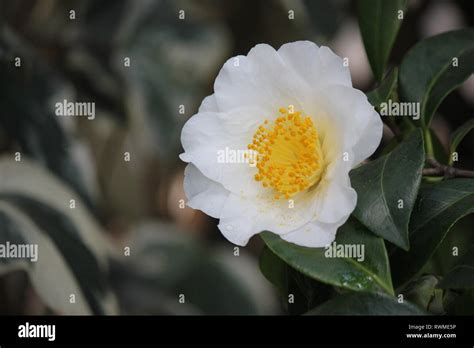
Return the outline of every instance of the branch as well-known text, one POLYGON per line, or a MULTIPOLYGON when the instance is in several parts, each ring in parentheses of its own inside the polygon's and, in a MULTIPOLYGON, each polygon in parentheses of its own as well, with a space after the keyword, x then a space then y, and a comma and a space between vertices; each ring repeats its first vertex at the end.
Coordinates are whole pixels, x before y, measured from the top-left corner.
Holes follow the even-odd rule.
POLYGON ((387 118, 383 120, 385 125, 389 128, 394 135, 395 137, 398 141, 399 142, 403 140, 403 133, 398 125, 396 124, 392 118, 388 117, 385 117, 387 118))
POLYGON ((435 159, 431 157, 427 157, 426 162, 433 168, 424 168, 422 174, 425 176, 442 176, 445 178, 461 177, 474 178, 474 171, 460 169, 450 166, 444 165, 440 163, 435 159))

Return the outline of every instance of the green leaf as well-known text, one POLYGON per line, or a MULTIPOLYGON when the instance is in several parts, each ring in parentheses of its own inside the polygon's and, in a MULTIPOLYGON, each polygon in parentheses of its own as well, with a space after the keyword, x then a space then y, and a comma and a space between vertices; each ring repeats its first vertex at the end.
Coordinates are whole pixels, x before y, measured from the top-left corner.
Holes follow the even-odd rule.
POLYGON ((313 27, 314 32, 318 33, 318 36, 327 39, 332 38, 337 32, 345 18, 346 7, 346 3, 338 1, 325 1, 303 0, 304 10, 308 17, 308 23, 313 27))
POLYGON ((269 248, 265 246, 262 251, 260 255, 259 262, 260 269, 265 278, 274 285, 284 297, 288 292, 288 265, 281 259, 274 254, 269 248))
MULTIPOLYGON (((103 304, 106 298, 110 296, 105 269, 105 265, 101 264, 94 254, 87 246, 82 239, 80 234, 77 229, 65 215, 50 207, 28 197, 10 194, 8 195, 0 194, 0 200, 7 202, 18 208, 27 215, 30 220, 45 234, 46 238, 50 239, 79 285, 80 289, 93 313, 98 314, 107 314, 107 309, 103 304)), ((44 251, 38 257, 43 257, 44 251)), ((47 271, 43 268, 42 272, 47 271)), ((23 232, 27 234, 28 230, 23 232)))
POLYGON ((393 0, 389 1, 381 0, 358 0, 358 13, 360 29, 366 52, 376 80, 381 81, 393 45, 402 21, 399 17, 398 11, 405 11, 407 0, 393 0))
POLYGON ((460 143, 469 132, 473 129, 474 129, 474 119, 470 119, 472 120, 469 120, 460 127, 455 131, 452 133, 450 141, 450 154, 449 163, 451 166, 453 162, 453 158, 452 155, 456 150, 458 146, 460 143))
POLYGON ((400 145, 387 155, 353 170, 350 174, 352 184, 358 195, 358 202, 353 215, 370 230, 376 234, 404 249, 409 250, 408 227, 410 215, 413 208, 421 179, 424 160, 423 138, 420 130, 415 130, 400 145), (402 199, 403 208, 400 204, 402 199))
POLYGON ((427 262, 441 243, 452 226, 460 219, 465 216, 474 212, 474 180, 458 178, 431 184, 424 185, 420 190, 416 205, 413 211, 410 223, 410 241, 411 247, 409 252, 404 251, 396 248, 391 255, 392 274, 396 285, 401 285, 418 273, 427 262))
POLYGON ((271 251, 266 245, 260 256, 260 269, 262 273, 278 290, 289 313, 299 315, 304 313, 327 300, 332 292, 332 287, 319 282, 300 273, 288 265, 271 251), (289 301, 291 295, 293 301, 289 301))
POLYGON ((368 99, 371 104, 378 110, 380 109, 380 105, 388 100, 394 91, 396 90, 398 78, 398 68, 394 68, 386 78, 373 90, 367 94, 368 99))
POLYGON ((307 313, 307 315, 426 315, 426 313, 414 305, 408 302, 399 303, 396 298, 381 294, 365 293, 352 293, 340 295, 330 300, 313 310, 307 313))
POLYGON ((459 316, 463 315, 466 316, 472 316, 472 313, 474 313, 474 289, 468 289, 466 290, 448 290, 444 292, 446 292, 444 304, 447 310, 447 315, 452 316, 452 315, 459 316))
POLYGON ((429 124, 436 110, 444 98, 467 79, 474 71, 474 29, 470 28, 445 33, 429 38, 418 43, 407 53, 400 66, 399 80, 401 96, 404 101, 420 103, 420 111, 422 122, 426 128, 429 124), (457 66, 453 66, 455 57, 458 59, 457 66))
MULTIPOLYGON (((13 205, 0 200, 0 241, 3 245, 7 242, 13 243, 37 245, 37 262, 31 262, 26 259, 3 258, 0 264, 0 275, 15 270, 23 270, 27 273, 36 292, 46 305, 57 313, 82 315, 96 313, 116 313, 116 311, 107 310, 95 300, 102 298, 106 304, 104 293, 86 294, 84 290, 95 291, 95 284, 80 282, 64 257, 64 250, 72 251, 63 245, 63 249, 48 236, 49 231, 39 226, 23 212, 13 205), (75 304, 69 302, 71 293, 75 295, 75 304)), ((89 255, 84 255, 76 263, 78 267, 88 266, 89 255)), ((91 279, 90 274, 97 269, 83 269, 81 274, 91 279)), ((71 238, 72 242, 78 241, 71 238)))
POLYGON ((131 31, 121 54, 133 57, 133 64, 127 69, 118 69, 127 84, 127 89, 135 92, 127 94, 127 104, 131 119, 135 122, 142 122, 141 137, 150 136, 155 145, 155 149, 162 159, 173 162, 181 149, 179 140, 182 127, 187 117, 195 113, 202 97, 198 91, 207 90, 208 79, 216 73, 216 66, 222 62, 226 49, 226 32, 199 16, 192 21, 184 21, 179 26, 179 30, 170 25, 169 16, 174 10, 172 5, 158 2, 148 6, 148 10, 141 9, 134 20, 138 22, 135 30, 131 31), (174 51, 192 51, 194 55, 180 54, 178 60, 174 51), (180 105, 186 106, 183 110, 179 111, 180 105), (153 76, 160 76, 159 80, 153 76), (151 132, 144 131, 150 128, 151 132), (208 49, 214 47, 213 51, 208 49))
POLYGON ((471 231, 474 224, 474 214, 471 214, 458 221, 451 229, 428 262, 423 268, 421 272, 429 274, 435 274, 440 276, 444 276, 460 261, 460 257, 468 252, 470 246, 474 244, 474 235, 471 231))
POLYGON ((406 300, 433 314, 442 315, 446 313, 443 307, 443 290, 435 288, 439 282, 438 278, 432 275, 425 275, 410 283, 403 291, 403 295, 406 300))
POLYGON ((93 206, 80 171, 72 156, 71 146, 72 142, 63 128, 48 101, 59 97, 54 95, 59 87, 55 85, 58 78, 41 61, 40 57, 25 49, 18 38, 10 33, 7 36, 7 30, 3 30, 0 34, 0 41, 3 48, 0 54, 0 74, 2 78, 0 82, 0 108, 2 112, 0 116, 0 128, 4 136, 8 137, 22 155, 22 159, 27 156, 35 159, 50 169, 53 173, 66 182, 79 194, 89 207, 93 206), (21 69, 15 68, 9 57, 12 53, 21 57, 25 61, 30 64, 23 64, 21 69))
POLYGON ((459 263, 455 265, 451 271, 446 275, 438 285, 439 288, 448 289, 457 289, 474 288, 474 247, 471 248, 462 258, 459 263))
POLYGON ((109 244, 104 237, 105 233, 76 193, 50 173, 35 162, 24 158, 19 162, 14 161, 10 156, 4 156, 0 158, 0 173, 2 173, 2 180, 0 180, 0 194, 12 194, 24 196, 34 199, 47 205, 68 217, 77 229, 82 238, 90 250, 94 252, 96 257, 104 263, 109 256, 111 249, 109 244), (75 208, 71 210, 70 205, 71 198, 75 203, 75 208))
POLYGON ((260 235, 272 252, 293 268, 307 276, 327 284, 356 291, 363 291, 376 292, 382 290, 393 295, 393 290, 385 246, 382 239, 372 235, 366 228, 356 221, 352 219, 338 229, 336 240, 336 246, 349 248, 364 247, 364 260, 358 261, 354 258, 330 257, 328 248, 310 248, 299 246, 285 241, 278 236, 270 232, 262 232, 260 235))
POLYGON ((276 312, 277 305, 272 288, 260 273, 254 259, 241 250, 237 258, 231 248, 220 249, 213 246, 212 250, 207 250, 196 240, 191 238, 171 223, 149 222, 137 226, 133 229, 133 237, 130 241, 131 255, 115 269, 114 275, 118 296, 125 305, 125 310, 132 314, 150 314, 154 315, 171 314, 189 315, 194 314, 227 315, 253 315, 276 312), (185 294, 185 304, 177 302, 179 294, 185 294))
POLYGON ((6 215, 19 227, 10 229, 9 233, 0 236, 5 241, 13 239, 13 232, 20 234, 22 240, 34 240, 39 247, 39 260, 37 264, 18 265, 27 271, 37 291, 48 306, 62 313, 81 314, 112 314, 117 312, 116 303, 108 288, 106 271, 109 265, 107 260, 111 255, 111 247, 106 241, 102 230, 92 217, 76 193, 67 187, 47 171, 27 159, 17 162, 3 156, 0 160, 0 171, 2 175, 0 182, 0 202, 6 215), (76 294, 76 303, 82 302, 77 308, 69 304, 69 294, 76 294), (64 284, 64 288, 56 290, 51 288, 58 287, 57 282, 64 284), (75 209, 70 209, 70 199, 75 201, 75 209), (45 277, 46 273, 51 273, 51 277, 45 277))

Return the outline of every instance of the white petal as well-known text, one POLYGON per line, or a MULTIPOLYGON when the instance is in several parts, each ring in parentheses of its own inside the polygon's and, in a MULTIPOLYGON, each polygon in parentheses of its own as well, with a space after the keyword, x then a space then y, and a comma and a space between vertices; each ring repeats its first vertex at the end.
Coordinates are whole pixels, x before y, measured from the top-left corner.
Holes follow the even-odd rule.
POLYGON ((349 68, 344 65, 343 59, 335 54, 330 48, 325 46, 321 46, 319 52, 323 66, 324 76, 324 81, 331 81, 331 84, 337 84, 344 85, 348 87, 352 87, 350 72, 349 68))
POLYGON ((199 113, 204 112, 219 112, 216 100, 214 94, 212 94, 204 98, 198 110, 199 113))
POLYGON ((200 210, 212 217, 219 218, 224 204, 230 193, 221 185, 207 178, 192 164, 188 164, 185 169, 184 176, 184 190, 188 200, 187 205, 192 208, 200 210))
POLYGON ((328 169, 325 177, 319 185, 320 187, 320 191, 317 196, 318 204, 316 215, 316 220, 325 223, 334 223, 350 215, 356 206, 357 200, 357 193, 350 185, 349 172, 350 168, 349 163, 339 160, 339 162, 331 165, 328 169))
POLYGON ((303 80, 290 69, 279 55, 270 45, 260 44, 251 49, 247 56, 239 56, 229 59, 224 65, 217 77, 214 86, 215 96, 219 110, 229 110, 245 106, 257 106, 265 110, 266 114, 264 117, 270 117, 277 114, 280 107, 287 107, 292 104, 296 109, 302 110, 302 106, 298 98, 307 88, 303 80))
MULTIPOLYGON (((243 246, 247 244, 248 240, 254 235, 262 231, 257 216, 258 215, 256 209, 258 206, 254 200, 247 199, 231 193, 228 198, 224 203, 223 209, 221 213, 220 221, 218 227, 224 236, 230 241, 235 244, 243 246)), ((268 214, 261 217, 265 218, 268 217, 268 214)))
POLYGON ((241 246, 245 246, 253 235, 257 233, 253 228, 252 223, 248 217, 242 216, 244 217, 238 217, 223 219, 220 220, 218 227, 221 232, 227 240, 234 244, 241 246))
POLYGON ((232 242, 241 245, 245 245, 250 237, 264 230, 268 230, 278 234, 283 234, 296 229, 304 225, 314 217, 314 211, 310 207, 314 203, 308 195, 295 202, 295 208, 289 208, 288 201, 281 199, 276 201, 273 197, 274 193, 269 190, 261 190, 264 192, 255 198, 248 198, 234 194, 230 194, 221 212, 219 228, 226 238, 232 242))
POLYGON ((333 131, 337 132, 341 141, 341 155, 349 150, 353 151, 353 156, 349 159, 353 167, 375 151, 381 140, 383 125, 379 115, 375 111, 368 101, 364 93, 356 89, 337 85, 333 85, 327 87, 323 92, 325 98, 321 101, 326 117, 333 122, 333 131))
POLYGON ((301 246, 308 247, 319 248, 324 247, 328 245, 335 240, 337 230, 340 226, 344 224, 348 217, 347 217, 335 223, 328 224, 320 222, 311 222, 305 225, 299 229, 283 235, 281 235, 281 238, 287 241, 301 246))
POLYGON ((262 231, 267 230, 279 235, 287 235, 292 232, 294 237, 290 236, 286 238, 308 238, 313 242, 310 246, 314 246, 316 240, 320 242, 334 239, 335 230, 346 221, 355 207, 357 199, 356 193, 350 186, 348 173, 350 169, 349 163, 342 161, 331 165, 328 169, 325 179, 318 186, 315 192, 306 193, 294 197, 294 208, 290 208, 287 200, 274 200, 271 191, 263 191, 266 193, 253 198, 244 198, 238 195, 231 194, 225 202, 221 214, 219 228, 228 240, 239 245, 245 245, 252 236, 262 231), (308 235, 307 230, 318 231, 318 235, 308 235))
POLYGON ((349 68, 344 66, 342 59, 335 54, 327 47, 319 47, 311 41, 298 41, 282 45, 278 52, 290 69, 292 69, 303 79, 304 79, 311 88, 333 84, 338 84, 352 87, 351 78, 349 68))
POLYGON ((227 113, 204 112, 196 114, 187 121, 182 130, 181 140, 185 153, 179 156, 183 161, 192 162, 199 170, 203 174, 210 179, 221 184, 227 189, 235 193, 246 195, 252 195, 261 190, 261 185, 254 180, 254 176, 257 171, 256 167, 251 167, 248 162, 244 162, 243 151, 248 151, 247 145, 252 142, 253 135, 259 124, 258 115, 262 114, 259 109, 251 108, 239 108, 227 113), (224 163, 221 161, 223 153, 230 153, 233 151, 241 159, 240 163, 224 163))
POLYGON ((295 231, 291 232, 287 234, 281 235, 281 238, 287 241, 301 246, 308 247, 323 247, 331 243, 335 238, 338 226, 334 224, 326 224, 318 222, 310 222, 299 229, 295 231))
POLYGON ((358 164, 364 160, 372 155, 378 147, 381 141, 383 130, 383 124, 378 113, 374 110, 367 110, 368 116, 368 121, 357 142, 352 148, 354 156, 354 166, 358 164))

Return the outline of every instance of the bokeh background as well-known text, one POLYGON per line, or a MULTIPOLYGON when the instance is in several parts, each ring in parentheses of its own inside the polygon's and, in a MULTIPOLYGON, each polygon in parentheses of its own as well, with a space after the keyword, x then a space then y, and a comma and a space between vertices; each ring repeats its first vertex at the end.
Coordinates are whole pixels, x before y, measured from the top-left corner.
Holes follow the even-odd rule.
MULTIPOLYGON (((259 271, 258 258, 263 244, 258 237, 253 238, 247 247, 236 249, 222 237, 216 227, 217 221, 184 206, 183 177, 184 164, 177 158, 181 150, 180 131, 185 121, 196 112, 202 99, 213 92, 213 82, 224 62, 236 54, 246 54, 256 43, 267 43, 277 48, 284 43, 297 40, 310 40, 328 46, 340 56, 348 57, 354 86, 366 92, 375 86, 359 32, 355 2, 346 0, 175 0, 19 0, 11 1, 1 0, 0 10, 0 242, 13 241, 39 244, 41 261, 34 264, 20 260, 0 259, 0 314, 279 314, 285 312, 285 304, 259 271), (54 116, 54 104, 61 100, 95 102, 96 119, 54 116), (15 66, 15 57, 21 57, 21 67, 15 66), (124 58, 130 58, 130 67, 124 64, 124 58), (72 9, 76 19, 70 19, 72 9), (131 161, 124 160, 127 152, 131 161)), ((411 0, 389 63, 396 66, 410 47, 421 39, 446 31, 474 25, 474 2, 447 0, 411 0)), ((441 148, 447 152, 450 132, 474 116, 474 81, 472 77, 444 101, 433 124, 441 148)), ((457 225, 442 247, 471 242, 473 218, 466 218, 457 225)), ((469 134, 460 146, 460 167, 474 170, 474 134, 469 134)), ((445 270, 436 268, 436 257, 429 266, 442 274, 445 270)))

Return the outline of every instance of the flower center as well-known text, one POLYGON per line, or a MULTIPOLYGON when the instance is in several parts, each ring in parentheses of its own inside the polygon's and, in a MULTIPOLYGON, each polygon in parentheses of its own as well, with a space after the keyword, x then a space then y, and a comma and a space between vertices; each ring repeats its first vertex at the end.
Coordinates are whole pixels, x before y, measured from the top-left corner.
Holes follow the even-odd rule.
POLYGON ((272 188, 276 191, 275 199, 282 197, 288 198, 317 184, 321 178, 323 163, 322 151, 317 131, 310 116, 301 116, 301 112, 296 112, 290 109, 283 108, 279 109, 281 115, 275 120, 270 123, 267 119, 258 128, 254 134, 252 143, 248 145, 248 149, 256 151, 258 173, 254 175, 255 180, 261 182, 264 187, 272 188))

